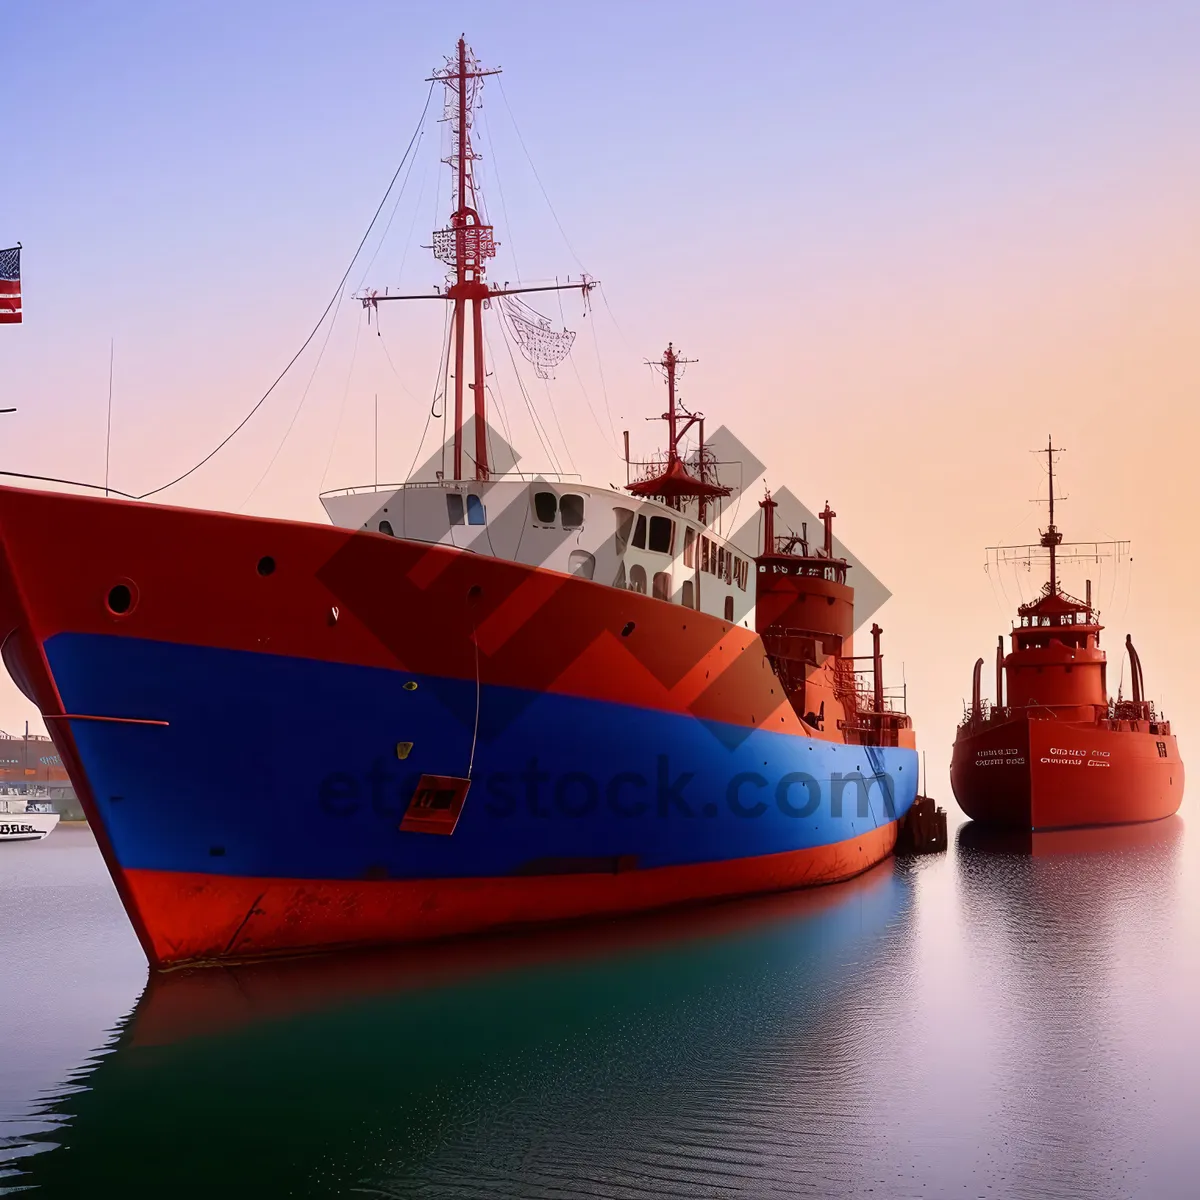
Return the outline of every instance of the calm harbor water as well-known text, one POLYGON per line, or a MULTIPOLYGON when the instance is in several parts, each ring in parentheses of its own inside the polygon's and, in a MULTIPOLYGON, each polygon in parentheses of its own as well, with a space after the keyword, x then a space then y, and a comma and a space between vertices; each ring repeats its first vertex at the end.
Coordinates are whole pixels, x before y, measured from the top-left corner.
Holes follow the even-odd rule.
POLYGON ((87 829, 61 828, 45 841, 0 850, 0 1190, 56 1196, 719 1197, 729 1196, 1020 1197, 1183 1197, 1197 1194, 1200 1104, 1200 833, 1182 817, 1144 827, 1054 835, 999 846, 960 826, 945 856, 888 863, 840 887, 566 931, 246 968, 175 973, 150 979, 87 829))

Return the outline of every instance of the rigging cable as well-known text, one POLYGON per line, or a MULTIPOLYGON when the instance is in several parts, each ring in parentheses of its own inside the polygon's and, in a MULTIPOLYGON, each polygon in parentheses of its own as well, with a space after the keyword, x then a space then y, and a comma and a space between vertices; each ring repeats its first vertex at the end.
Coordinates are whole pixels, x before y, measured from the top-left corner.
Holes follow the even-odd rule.
POLYGON ((562 428, 558 413, 558 407, 555 403, 550 392, 548 379, 542 379, 548 402, 563 449, 565 459, 573 474, 575 470, 575 464, 562 428))
MULTIPOLYGON (((357 290, 361 290, 386 240, 407 186, 417 156, 413 154, 409 159, 408 168, 397 194, 392 209, 374 252, 363 272, 357 290)), ((418 140, 423 139, 424 135, 423 121, 419 129, 418 140)))
MULTIPOLYGON (((339 410, 338 419, 334 435, 330 442, 329 450, 322 476, 321 487, 324 488, 329 469, 343 423, 349 394, 349 386, 357 351, 358 341, 361 329, 361 322, 357 322, 355 338, 350 367, 339 410)), ((335 323, 337 318, 335 313, 335 323)))
POLYGON ((598 342, 598 336, 595 318, 589 323, 592 332, 598 372, 601 384, 606 414, 614 443, 618 446, 618 457, 621 457, 615 426, 612 417, 611 409, 602 362, 602 358, 598 342))
MULTIPOLYGON (((300 412, 306 401, 341 311, 343 295, 328 326, 325 338, 289 423, 266 467, 253 487, 239 507, 239 511, 245 508, 264 481, 275 463, 294 427, 300 412)), ((356 328, 354 353, 356 357, 357 348, 359 324, 356 328)), ((343 410, 349 386, 349 376, 343 397, 343 410)), ((350 370, 353 370, 354 357, 352 357, 350 370)))
MULTIPOLYGON (((315 337, 324 321, 342 295, 342 290, 403 169, 422 131, 436 80, 432 80, 421 115, 403 156, 367 229, 321 316, 300 347, 271 385, 240 422, 212 451, 186 471, 165 484, 137 495, 123 492, 110 486, 107 492, 130 499, 143 500, 160 493, 178 484, 205 465, 239 433, 272 394, 315 337)), ((57 478, 0 470, 0 475, 82 487, 100 491, 106 490, 102 486, 57 478)))
MULTIPOLYGON (((510 449, 513 447, 513 439, 501 390, 498 377, 493 373, 494 383, 489 387, 496 399, 496 407, 499 414, 510 449)), ((488 325, 484 324, 484 334, 489 360, 495 359, 492 342, 488 330, 488 325)))
MULTIPOLYGON (((449 335, 451 316, 450 306, 446 304, 442 348, 439 354, 437 377, 436 375, 430 406, 419 442, 406 478, 411 481, 431 420, 438 417, 436 410, 439 391, 443 383, 443 367, 448 381, 450 344, 449 335)), ((443 466, 444 464, 444 445, 443 447, 443 466)), ((443 411, 445 407, 443 395, 443 411)))
MULTIPOLYGON (((490 133, 490 126, 486 114, 486 106, 480 104, 479 111, 482 116, 486 143, 492 148, 491 160, 495 174, 500 200, 506 234, 506 240, 513 262, 515 277, 519 280, 521 275, 512 234, 512 225, 509 219, 504 192, 498 166, 498 162, 495 152, 495 142, 490 133)), ((479 191, 482 199, 482 188, 477 185, 479 191)), ((486 221, 486 210, 484 216, 486 221)))
MULTIPOLYGON (((1132 575, 1132 568, 1130 564, 1126 571, 1126 578, 1127 582, 1125 602, 1122 610, 1121 621, 1124 622, 1128 609, 1131 595, 1132 575)), ((1132 556, 1130 555, 1127 562, 1132 563, 1132 556)))
MULTIPOLYGON (((611 430, 611 435, 605 431, 596 413, 579 370, 573 354, 568 354, 567 358, 570 362, 582 395, 589 412, 593 419, 601 436, 619 460, 623 457, 617 446, 615 428, 611 430)), ((560 314, 560 318, 564 331, 566 328, 566 321, 562 298, 562 290, 556 293, 560 314)), ((584 320, 588 316, 585 309, 584 320)), ((609 414, 609 420, 611 428, 611 414, 609 414)), ((594 318, 591 323, 594 329, 594 318)), ((605 398, 607 408, 607 394, 605 398)), ((584 298, 586 305, 586 292, 584 298)))
POLYGON ((569 251, 582 272, 587 273, 587 271, 567 236, 542 182, 518 127, 504 88, 502 77, 498 76, 496 78, 503 101, 523 151, 549 209, 569 251))
POLYGON ((544 436, 535 410, 516 364, 506 323, 501 320, 500 325, 504 341, 517 382, 536 434, 554 471, 561 474, 561 465, 557 463, 554 453, 550 446, 548 430, 544 436))
POLYGON ((398 271, 398 287, 403 281, 403 274, 409 251, 411 247, 416 223, 420 213, 421 204, 424 197, 428 180, 429 162, 427 157, 423 172, 418 196, 414 206, 413 214, 398 271))
MULTIPOLYGON (((377 334, 378 342, 382 350, 390 368, 398 383, 402 391, 411 399, 417 399, 407 387, 395 366, 394 362, 386 345, 386 341, 382 337, 381 331, 377 323, 377 334)), ((447 309, 449 312, 449 305, 447 309)))

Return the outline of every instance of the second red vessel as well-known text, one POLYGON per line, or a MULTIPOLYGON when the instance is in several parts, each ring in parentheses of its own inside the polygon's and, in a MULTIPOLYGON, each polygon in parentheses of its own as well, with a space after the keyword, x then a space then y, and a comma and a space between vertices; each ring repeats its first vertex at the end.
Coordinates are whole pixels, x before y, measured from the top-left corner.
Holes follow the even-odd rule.
POLYGON ((1125 638, 1132 676, 1132 699, 1109 699, 1106 656, 1100 645, 1100 617, 1092 605, 1090 584, 1082 602, 1061 590, 1057 569, 1063 536, 1054 523, 1054 448, 1048 444, 1050 520, 1039 544, 1048 551, 1049 579, 1038 598, 1019 607, 1010 653, 1005 654, 1002 636, 996 652, 996 701, 989 706, 981 699, 982 658, 976 661, 971 704, 956 736, 951 767, 952 789, 962 810, 974 820, 1037 830, 1155 820, 1177 812, 1183 794, 1184 770, 1172 729, 1146 697, 1140 661, 1130 637, 1125 638))

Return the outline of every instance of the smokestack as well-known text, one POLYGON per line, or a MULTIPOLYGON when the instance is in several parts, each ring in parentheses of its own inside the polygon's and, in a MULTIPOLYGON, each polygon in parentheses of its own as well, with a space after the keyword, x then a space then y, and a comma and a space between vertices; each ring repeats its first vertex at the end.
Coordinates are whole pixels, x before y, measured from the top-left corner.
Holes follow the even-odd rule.
POLYGON ((984 660, 979 658, 974 667, 973 674, 972 691, 971 714, 974 719, 979 719, 982 714, 981 685, 981 676, 984 660))
POLYGON ((1144 698, 1144 683, 1140 659, 1132 643, 1131 635, 1127 635, 1126 646, 1129 655, 1131 666, 1131 675, 1134 703, 1141 703, 1144 698))
POLYGON ((872 625, 871 631, 873 639, 873 665, 874 703, 875 711, 880 713, 884 712, 883 699, 883 688, 881 642, 882 629, 876 623, 872 625))
POLYGON ((763 501, 760 501, 759 506, 763 511, 764 516, 763 523, 764 534, 763 539, 763 556, 775 554, 774 511, 778 504, 772 498, 768 489, 763 501))
POLYGON ((1004 676, 1003 668, 1004 652, 1004 640, 1002 634, 998 639, 996 662, 996 696, 995 703, 998 708, 1003 708, 1004 676))

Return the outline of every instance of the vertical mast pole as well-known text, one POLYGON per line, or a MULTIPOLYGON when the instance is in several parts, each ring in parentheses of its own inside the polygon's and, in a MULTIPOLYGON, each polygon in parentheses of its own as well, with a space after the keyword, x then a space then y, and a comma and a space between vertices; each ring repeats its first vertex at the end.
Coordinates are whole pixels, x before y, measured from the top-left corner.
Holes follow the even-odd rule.
POLYGON ((1054 516, 1054 481, 1052 436, 1048 441, 1049 495, 1049 527, 1050 539, 1049 543, 1050 565, 1050 591, 1052 595, 1057 593, 1056 556, 1056 530, 1054 516))
POLYGON ((462 444, 463 410, 462 381, 464 366, 464 333, 465 301, 460 297, 455 299, 454 308, 455 376, 455 409, 453 453, 454 463, 454 480, 463 479, 462 464, 462 444))
POLYGON ((664 363, 667 373, 669 396, 669 407, 667 416, 669 428, 669 458, 673 459, 676 455, 676 401, 675 396, 676 374, 676 356, 673 350, 673 343, 669 343, 668 347, 664 356, 664 363))
POLYGON ((454 479, 462 480, 463 383, 465 334, 465 300, 461 293, 466 279, 466 237, 462 231, 466 224, 465 206, 466 186, 466 67, 465 38, 460 37, 458 44, 458 70, 457 75, 458 97, 457 144, 457 203, 452 225, 455 230, 456 297, 454 303, 455 381, 454 479))
MULTIPOLYGON (((873 641, 873 699, 875 712, 880 713, 884 711, 882 665, 881 640, 882 629, 874 622, 871 630, 873 641)), ((978 691, 979 671, 977 666, 975 676, 976 708, 978 708, 978 691)))
POLYGON ((111 436, 111 423, 113 388, 113 368, 115 348, 115 339, 110 339, 110 368, 108 386, 108 395, 106 435, 105 474, 105 495, 109 495, 109 479, 111 436))
POLYGON ((483 301, 477 297, 473 302, 473 336, 474 388, 475 442, 476 480, 485 480, 489 478, 486 438, 485 391, 485 365, 482 320, 483 301))

